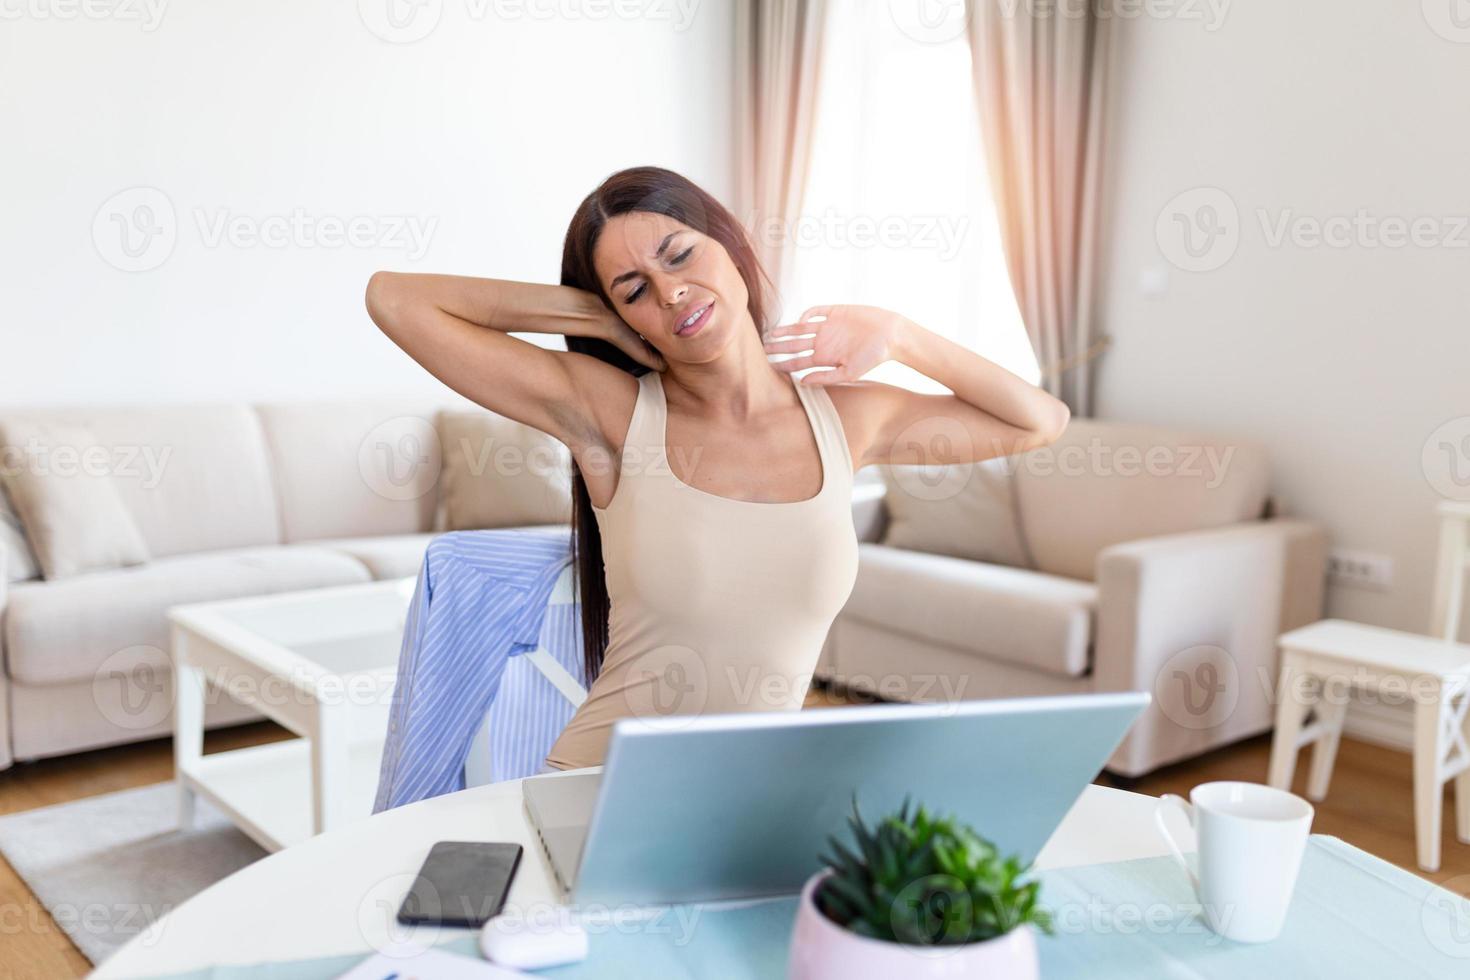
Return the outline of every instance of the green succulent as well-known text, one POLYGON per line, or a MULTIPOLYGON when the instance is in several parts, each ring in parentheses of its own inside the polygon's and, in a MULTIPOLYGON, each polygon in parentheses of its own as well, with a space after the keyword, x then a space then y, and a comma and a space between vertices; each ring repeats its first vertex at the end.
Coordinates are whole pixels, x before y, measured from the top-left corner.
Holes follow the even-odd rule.
POLYGON ((848 818, 856 853, 832 835, 827 839, 831 854, 820 858, 832 870, 815 895, 818 907, 829 919, 861 936, 912 945, 952 945, 989 940, 1029 922, 1048 935, 1053 932, 1050 913, 1038 904, 1039 881, 1029 879, 1017 856, 1002 858, 993 843, 951 817, 935 818, 921 806, 912 814, 907 798, 897 814, 888 816, 871 829, 864 822, 854 794, 852 815, 848 818))

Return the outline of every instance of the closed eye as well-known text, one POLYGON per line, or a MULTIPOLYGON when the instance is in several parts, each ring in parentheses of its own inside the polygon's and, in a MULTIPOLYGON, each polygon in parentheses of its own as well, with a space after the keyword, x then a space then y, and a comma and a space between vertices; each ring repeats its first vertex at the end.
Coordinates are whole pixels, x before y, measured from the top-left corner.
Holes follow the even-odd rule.
MULTIPOLYGON (((676 266, 682 264, 690 255, 694 249, 693 245, 674 256, 669 260, 670 264, 676 266)), ((641 283, 639 287, 625 297, 625 303, 631 303, 636 301, 645 292, 645 286, 641 283)))

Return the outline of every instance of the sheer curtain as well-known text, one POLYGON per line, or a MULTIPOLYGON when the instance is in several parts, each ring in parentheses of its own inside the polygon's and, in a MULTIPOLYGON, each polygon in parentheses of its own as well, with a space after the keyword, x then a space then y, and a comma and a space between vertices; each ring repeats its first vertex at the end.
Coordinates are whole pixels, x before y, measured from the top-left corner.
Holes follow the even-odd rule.
MULTIPOLYGON (((951 31, 911 36, 890 16, 888 3, 839 3, 829 13, 806 187, 798 216, 784 228, 790 272, 781 289, 781 323, 791 322, 810 306, 827 303, 861 303, 889 308, 991 359, 1033 383, 1039 379, 1037 361, 1021 320, 1007 271, 981 143, 968 43, 961 23, 951 31)), ((864 377, 927 392, 948 390, 905 366, 889 362, 864 377)))
POLYGON ((1043 368, 1044 384, 1079 416, 1090 414, 1092 360, 1107 347, 1107 338, 1096 339, 1092 310, 1106 88, 1114 18, 1103 0, 1099 4, 1010 7, 987 0, 969 0, 967 29, 973 54, 974 86, 992 183, 1000 203, 1003 243, 1014 273, 1013 282, 1028 332, 1043 368))
POLYGON ((737 0, 735 11, 735 99, 737 214, 750 231, 759 259, 779 292, 790 279, 792 254, 779 230, 794 223, 807 184, 817 98, 823 86, 822 54, 832 5, 826 0, 737 0))

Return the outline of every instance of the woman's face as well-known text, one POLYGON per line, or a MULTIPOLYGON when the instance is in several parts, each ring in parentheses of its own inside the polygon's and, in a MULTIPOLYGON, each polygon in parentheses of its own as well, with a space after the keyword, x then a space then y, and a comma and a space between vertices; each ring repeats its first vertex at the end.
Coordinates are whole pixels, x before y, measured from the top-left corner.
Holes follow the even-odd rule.
POLYGON ((723 244, 667 216, 648 212, 631 212, 609 219, 594 249, 593 264, 614 311, 669 360, 702 362, 719 355, 739 329, 752 329, 745 283, 723 244))

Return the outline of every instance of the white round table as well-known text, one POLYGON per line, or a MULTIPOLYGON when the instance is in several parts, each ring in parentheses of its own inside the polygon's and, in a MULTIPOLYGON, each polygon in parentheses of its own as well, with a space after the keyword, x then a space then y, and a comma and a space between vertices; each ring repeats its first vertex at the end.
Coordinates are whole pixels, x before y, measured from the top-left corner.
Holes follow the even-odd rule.
MULTIPOLYGON (((295 844, 246 867, 194 896, 130 941, 92 975, 99 978, 145 977, 188 971, 211 965, 314 958, 357 952, 365 955, 396 942, 429 943, 466 935, 466 930, 433 927, 405 928, 396 922, 397 907, 433 843, 440 840, 515 841, 526 850, 508 899, 510 908, 555 902, 549 868, 524 814, 519 780, 478 787, 391 810, 295 844)), ((1089 785, 1038 857, 1038 868, 1056 868, 1166 854, 1153 826, 1154 797, 1089 785)))

